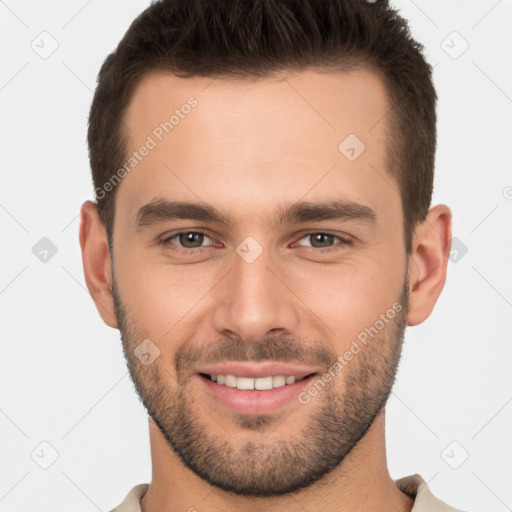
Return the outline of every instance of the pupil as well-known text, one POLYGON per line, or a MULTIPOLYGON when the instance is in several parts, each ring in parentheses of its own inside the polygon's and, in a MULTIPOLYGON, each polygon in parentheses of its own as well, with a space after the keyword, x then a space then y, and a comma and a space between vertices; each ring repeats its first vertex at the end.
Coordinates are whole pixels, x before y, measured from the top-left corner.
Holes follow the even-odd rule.
POLYGON ((329 242, 333 236, 328 234, 322 233, 318 233, 320 234, 313 235, 313 244, 311 244, 315 247, 324 247, 329 246, 329 242), (320 245, 315 245, 318 240, 319 244, 320 245))
POLYGON ((204 234, 203 236, 201 233, 185 233, 180 235, 180 243, 186 247, 186 248, 199 247, 202 245, 203 239, 204 234))

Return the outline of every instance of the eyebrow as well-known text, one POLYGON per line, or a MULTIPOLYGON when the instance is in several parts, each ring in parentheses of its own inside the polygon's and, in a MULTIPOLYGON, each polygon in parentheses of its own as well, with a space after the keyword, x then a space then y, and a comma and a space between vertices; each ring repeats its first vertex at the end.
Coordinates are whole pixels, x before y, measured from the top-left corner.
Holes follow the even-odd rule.
MULTIPOLYGON (((271 229, 284 224, 294 224, 326 220, 336 220, 357 221, 372 224, 376 224, 377 216, 374 210, 368 206, 351 201, 343 200, 334 200, 325 202, 299 202, 282 206, 277 209, 272 216, 271 229)), ((196 203, 180 201, 170 201, 163 199, 156 199, 138 209, 135 218, 135 224, 140 228, 149 227, 166 221, 179 219, 221 223, 230 228, 235 224, 231 215, 204 203, 196 203)))

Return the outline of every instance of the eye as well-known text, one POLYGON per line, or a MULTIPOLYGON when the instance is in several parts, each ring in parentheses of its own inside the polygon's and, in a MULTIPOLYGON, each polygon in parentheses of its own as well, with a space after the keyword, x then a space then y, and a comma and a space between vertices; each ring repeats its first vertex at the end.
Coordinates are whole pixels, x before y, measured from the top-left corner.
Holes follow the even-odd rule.
MULTIPOLYGON (((215 245, 215 240, 202 231, 190 231, 184 231, 176 232, 167 236, 160 241, 160 244, 171 250, 188 254, 205 252, 209 246, 215 245)), ((352 245, 352 240, 332 233, 324 232, 311 232, 301 237, 295 244, 296 245, 313 249, 318 249, 323 253, 339 250, 346 246, 352 245)))
POLYGON ((342 247, 346 245, 350 245, 353 243, 350 239, 341 237, 341 236, 326 232, 316 232, 312 233, 309 233, 301 238, 297 243, 298 245, 315 248, 316 249, 331 249, 332 247, 337 248, 336 245, 340 245, 342 247), (301 243, 302 239, 310 242, 309 244, 305 243, 301 243), (335 245, 336 240, 341 243, 335 245))
POLYGON ((203 242, 208 240, 213 241, 206 233, 199 231, 183 231, 181 232, 175 233, 167 237, 160 242, 164 245, 173 244, 178 246, 180 248, 187 250, 192 250, 200 248, 203 248, 203 242))

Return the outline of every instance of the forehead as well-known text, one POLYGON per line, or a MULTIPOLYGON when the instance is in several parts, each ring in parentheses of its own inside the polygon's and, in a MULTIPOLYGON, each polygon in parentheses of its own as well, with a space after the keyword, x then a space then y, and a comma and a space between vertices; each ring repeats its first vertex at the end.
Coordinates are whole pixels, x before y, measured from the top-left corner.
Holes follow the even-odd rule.
MULTIPOLYGON (((161 123, 169 120, 174 112, 179 116, 179 120, 173 120, 174 126, 173 137, 177 139, 188 137, 187 123, 181 123, 189 110, 186 105, 195 99, 197 103, 192 112, 194 116, 192 130, 198 137, 207 136, 215 138, 221 145, 229 134, 238 134, 243 124, 244 138, 261 138, 265 133, 285 135, 283 128, 288 133, 299 134, 315 139, 320 136, 335 141, 346 132, 354 133, 364 139, 369 137, 369 132, 388 110, 388 97, 381 80, 368 69, 359 69, 349 73, 339 72, 317 72, 312 70, 284 73, 278 76, 255 79, 232 78, 228 79, 205 77, 181 78, 165 73, 150 73, 142 79, 133 92, 126 116, 130 142, 136 142, 137 137, 152 132, 161 123), (304 121, 298 127, 293 121, 300 120, 304 121)), ((378 129, 371 136, 379 136, 378 129)))
POLYGON ((307 194, 310 200, 316 194, 341 191, 350 199, 384 200, 386 193, 396 194, 396 189, 382 192, 387 156, 386 146, 388 97, 381 80, 369 70, 361 69, 349 73, 302 71, 254 80, 210 78, 206 77, 180 78, 170 74, 154 73, 147 75, 136 87, 126 114, 127 161, 131 154, 146 146, 143 157, 138 156, 118 192, 134 208, 161 195, 193 200, 201 199, 211 203, 229 198, 228 191, 248 200, 257 199, 261 206, 274 195, 297 200, 307 194))

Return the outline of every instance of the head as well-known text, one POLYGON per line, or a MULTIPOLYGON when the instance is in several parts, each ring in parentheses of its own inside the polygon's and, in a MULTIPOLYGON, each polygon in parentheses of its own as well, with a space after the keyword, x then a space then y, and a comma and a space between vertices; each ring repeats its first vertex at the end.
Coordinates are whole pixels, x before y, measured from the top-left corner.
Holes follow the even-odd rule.
POLYGON ((450 210, 442 204, 430 209, 436 140, 436 96, 429 66, 403 20, 387 3, 352 0, 303 2, 265 1, 231 3, 174 0, 155 2, 136 19, 101 69, 91 110, 88 140, 97 203, 86 202, 82 209, 81 241, 87 285, 106 324, 120 330, 127 362, 139 396, 170 447, 183 464, 212 485, 241 495, 271 496, 305 488, 340 466, 383 411, 394 380, 406 326, 418 324, 428 318, 444 285, 450 236, 450 210), (271 409, 262 405, 237 408, 211 394, 216 384, 207 376, 232 364, 264 367, 274 374, 278 364, 293 366, 303 379, 292 386, 296 396, 271 409))

